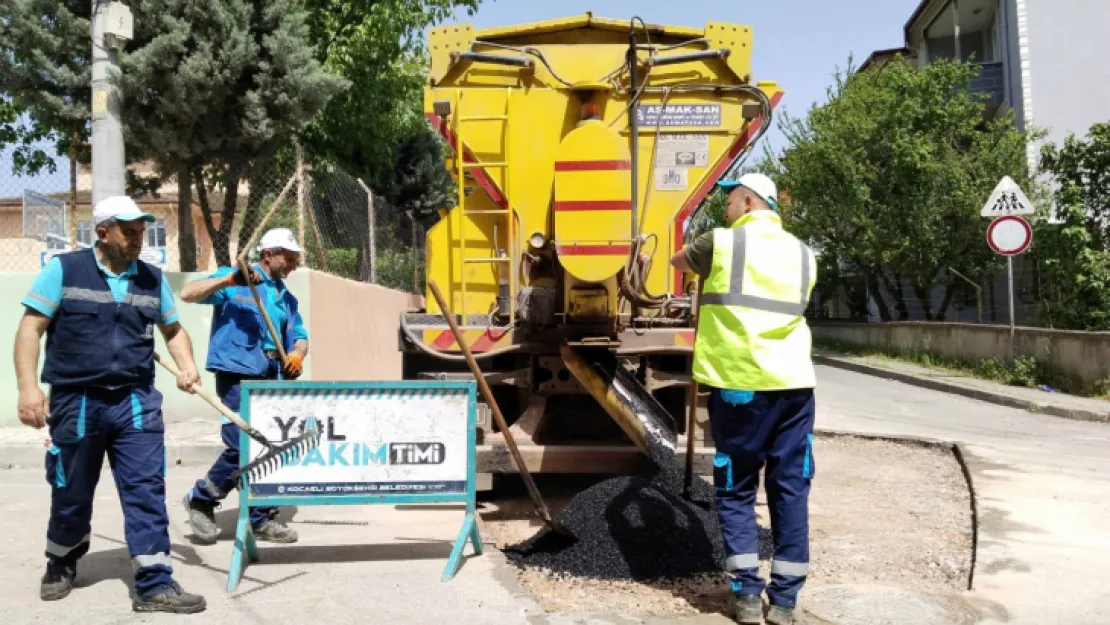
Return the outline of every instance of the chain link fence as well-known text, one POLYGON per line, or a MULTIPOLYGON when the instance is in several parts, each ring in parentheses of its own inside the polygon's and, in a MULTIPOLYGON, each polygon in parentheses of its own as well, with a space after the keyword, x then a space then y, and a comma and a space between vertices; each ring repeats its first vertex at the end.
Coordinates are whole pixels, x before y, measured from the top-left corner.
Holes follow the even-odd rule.
MULTIPOLYGON (((264 172, 231 179, 226 170, 196 171, 189 181, 189 210, 183 215, 179 208, 179 190, 177 178, 158 179, 151 168, 140 165, 130 168, 137 178, 146 178, 143 190, 130 193, 140 206, 157 218, 148 225, 142 259, 173 272, 191 268, 202 273, 235 263, 240 251, 250 244, 249 260, 257 259, 257 240, 270 228, 289 227, 305 250, 301 266, 353 280, 371 283, 418 294, 424 294, 424 228, 411 210, 394 205, 371 190, 364 182, 344 172, 320 167, 299 160, 287 165, 272 165, 264 172)), ((11 156, 0 152, 0 272, 38 272, 54 254, 91 246, 97 238, 91 220, 91 171, 79 165, 71 176, 68 162, 59 161, 58 171, 33 177, 11 175, 11 156)))

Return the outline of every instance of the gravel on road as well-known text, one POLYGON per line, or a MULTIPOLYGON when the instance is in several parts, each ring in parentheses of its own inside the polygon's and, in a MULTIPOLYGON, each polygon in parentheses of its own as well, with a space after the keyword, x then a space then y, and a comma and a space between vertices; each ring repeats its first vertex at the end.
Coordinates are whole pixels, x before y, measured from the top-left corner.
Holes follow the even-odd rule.
MULTIPOLYGON (((522 583, 548 611, 593 611, 659 615, 683 615, 723 612, 729 596, 721 566, 723 557, 711 483, 698 478, 692 502, 681 497, 681 470, 666 475, 624 476, 588 482, 546 476, 540 488, 550 509, 573 529, 579 540, 570 543, 554 538, 535 517, 531 501, 513 486, 489 497, 480 510, 484 528, 518 570, 522 583)), ((811 564, 807 589, 827 584, 874 583, 940 592, 957 592, 966 588, 970 569, 972 528, 969 490, 957 461, 950 449, 907 443, 838 436, 818 436, 815 446, 816 472, 810 499, 811 564)), ((771 551, 769 516, 762 488, 756 506, 761 535, 760 558, 764 578, 768 578, 771 551)))

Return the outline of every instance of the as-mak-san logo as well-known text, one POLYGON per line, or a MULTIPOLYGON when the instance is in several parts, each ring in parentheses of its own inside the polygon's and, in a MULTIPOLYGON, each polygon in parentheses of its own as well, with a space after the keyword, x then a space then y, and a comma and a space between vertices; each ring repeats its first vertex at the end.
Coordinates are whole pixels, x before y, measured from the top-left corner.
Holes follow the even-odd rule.
MULTIPOLYGON (((354 467, 376 465, 442 465, 446 459, 447 451, 445 444, 439 441, 353 442, 347 440, 347 435, 337 431, 334 417, 316 418, 316 422, 321 426, 321 444, 289 464, 303 467, 318 466, 349 466, 354 467)), ((292 418, 272 417, 281 435, 281 441, 287 441, 293 436, 303 433, 307 418, 292 418)))

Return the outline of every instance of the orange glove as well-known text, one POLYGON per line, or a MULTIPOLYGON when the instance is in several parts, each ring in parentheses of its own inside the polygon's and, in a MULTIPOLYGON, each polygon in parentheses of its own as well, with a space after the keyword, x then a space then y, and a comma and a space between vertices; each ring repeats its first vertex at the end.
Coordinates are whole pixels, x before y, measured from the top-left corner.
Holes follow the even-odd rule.
POLYGON ((287 375, 293 378, 299 377, 302 372, 303 356, 297 352, 292 352, 287 355, 285 367, 283 368, 283 372, 287 375))
MULTIPOLYGON (((246 286, 247 284, 243 278, 242 271, 237 269, 224 278, 227 286, 246 286)), ((257 270, 251 269, 251 282, 256 285, 261 283, 262 279, 257 270)))

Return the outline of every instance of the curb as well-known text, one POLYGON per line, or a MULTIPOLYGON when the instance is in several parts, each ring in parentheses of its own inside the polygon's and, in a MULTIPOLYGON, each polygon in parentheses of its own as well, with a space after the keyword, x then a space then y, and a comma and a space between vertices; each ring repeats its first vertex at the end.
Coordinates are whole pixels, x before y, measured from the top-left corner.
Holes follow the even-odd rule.
POLYGON ((812 357, 814 363, 897 381, 911 385, 961 396, 1007 407, 1026 410, 1032 413, 1049 415, 1073 420, 1103 423, 1110 423, 1110 414, 1078 408, 1066 408, 1046 402, 1039 402, 1016 398, 1000 393, 922 377, 885 368, 845 360, 836 357, 816 354, 812 357))
MULTIPOLYGON (((205 443, 185 443, 174 441, 166 441, 166 459, 168 464, 179 466, 210 465, 224 449, 223 444, 205 443)), ((0 445, 0 470, 20 468, 40 468, 44 466, 44 456, 45 450, 41 444, 25 444, 23 445, 0 445)))

